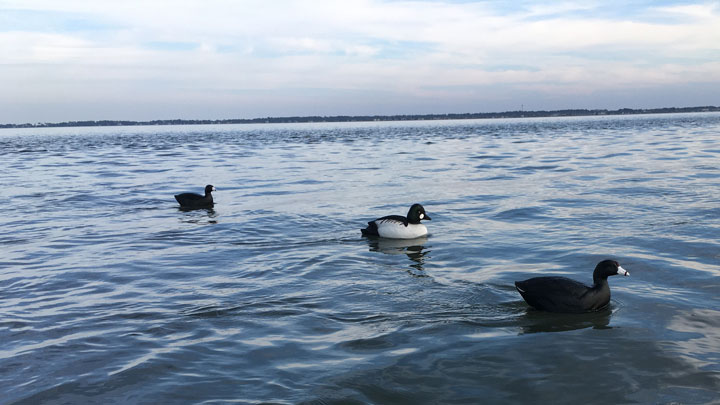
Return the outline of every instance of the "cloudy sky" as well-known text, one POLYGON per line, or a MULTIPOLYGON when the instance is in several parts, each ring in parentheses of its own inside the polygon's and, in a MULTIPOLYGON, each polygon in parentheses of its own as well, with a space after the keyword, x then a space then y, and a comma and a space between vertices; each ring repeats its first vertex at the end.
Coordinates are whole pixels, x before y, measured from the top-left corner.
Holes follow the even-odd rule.
POLYGON ((306 115, 371 115, 583 108, 647 108, 673 106, 720 105, 720 1, 540 1, 254 0, 0 0, 0 123, 48 122, 111 119, 211 119, 306 115))

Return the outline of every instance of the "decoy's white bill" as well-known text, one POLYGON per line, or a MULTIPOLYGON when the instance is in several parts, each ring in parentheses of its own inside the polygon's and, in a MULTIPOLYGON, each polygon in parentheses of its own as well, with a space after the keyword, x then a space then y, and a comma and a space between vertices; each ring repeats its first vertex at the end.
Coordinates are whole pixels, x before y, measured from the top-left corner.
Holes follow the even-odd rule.
POLYGON ((624 269, 620 266, 618 266, 617 275, 629 276, 629 272, 624 269))

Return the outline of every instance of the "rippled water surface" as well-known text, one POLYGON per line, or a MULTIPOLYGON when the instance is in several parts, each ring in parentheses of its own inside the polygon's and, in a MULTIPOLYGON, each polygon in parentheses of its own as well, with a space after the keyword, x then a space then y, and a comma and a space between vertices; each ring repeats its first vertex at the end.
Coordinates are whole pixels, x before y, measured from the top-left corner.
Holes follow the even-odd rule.
POLYGON ((720 395, 720 113, 649 116, 381 123, 85 128, 0 130, 0 203, 4 209, 0 221, 0 403, 260 403, 353 404, 598 403, 719 403, 720 395), (612 300, 609 310, 585 315, 559 315, 530 310, 513 287, 513 281, 546 274, 563 275, 590 283, 595 263, 606 258, 616 258, 632 276, 611 278, 612 300), (405 214, 412 202, 422 202, 431 218, 427 238, 403 242, 361 238, 359 230, 367 221, 388 214, 405 214), (180 211, 172 195, 182 191, 201 191, 208 182, 218 188, 214 210, 180 211))

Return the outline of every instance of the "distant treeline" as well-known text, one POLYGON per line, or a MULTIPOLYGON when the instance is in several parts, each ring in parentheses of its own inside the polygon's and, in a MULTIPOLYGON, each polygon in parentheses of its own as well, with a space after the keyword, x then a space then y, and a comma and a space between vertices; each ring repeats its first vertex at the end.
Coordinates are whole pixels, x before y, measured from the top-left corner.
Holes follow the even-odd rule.
POLYGON ((561 117, 584 116, 650 114, 706 112, 720 112, 720 107, 712 106, 704 106, 702 107, 677 107, 646 109, 632 109, 626 108, 614 110, 598 109, 593 110, 583 109, 572 109, 548 111, 516 111, 481 113, 422 114, 410 115, 341 116, 272 117, 247 119, 199 120, 178 119, 166 120, 138 121, 111 120, 91 121, 75 121, 55 123, 0 124, 0 128, 22 128, 117 126, 178 125, 229 124, 285 123, 341 122, 388 121, 439 120, 485 119, 506 118, 541 117, 561 117))

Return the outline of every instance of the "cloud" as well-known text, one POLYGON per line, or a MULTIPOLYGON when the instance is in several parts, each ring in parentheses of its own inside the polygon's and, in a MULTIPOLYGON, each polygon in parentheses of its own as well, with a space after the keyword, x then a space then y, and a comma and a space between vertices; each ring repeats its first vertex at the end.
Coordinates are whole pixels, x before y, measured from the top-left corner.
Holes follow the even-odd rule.
MULTIPOLYGON (((641 90, 661 86, 720 82, 720 10, 716 2, 600 2, 386 1, 371 0, 323 1, 149 1, 98 2, 94 1, 0 0, 0 86, 6 89, 0 97, 0 122, 15 122, 22 117, 47 116, 54 111, 31 111, 34 105, 56 105, 55 120, 83 118, 63 116, 62 102, 106 104, 113 108, 101 119, 123 114, 122 106, 142 99, 150 105, 165 104, 156 113, 176 111, 176 116, 195 118, 191 104, 212 105, 221 117, 281 114, 302 109, 301 95, 313 100, 312 114, 324 108, 327 114, 353 114, 358 103, 337 101, 341 97, 359 93, 365 111, 375 102, 378 114, 404 112, 413 106, 458 106, 457 100, 468 100, 464 112, 481 105, 502 107, 511 99, 532 91, 537 100, 561 100, 564 94, 593 94, 618 89, 617 105, 589 105, 564 107, 622 107, 622 96, 629 87, 641 90), (234 107, 247 106, 244 112, 234 107)), ((127 113, 138 114, 130 106, 127 113)))

